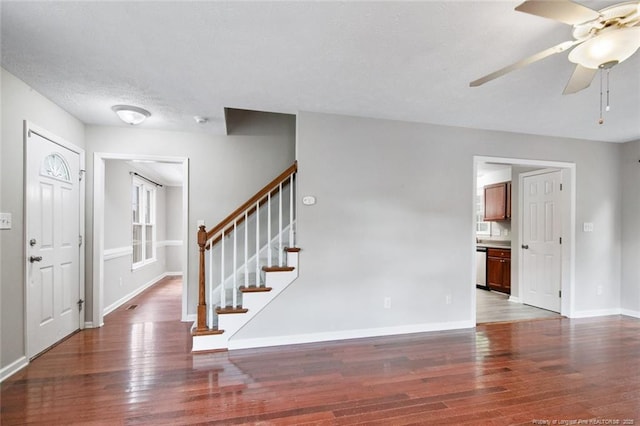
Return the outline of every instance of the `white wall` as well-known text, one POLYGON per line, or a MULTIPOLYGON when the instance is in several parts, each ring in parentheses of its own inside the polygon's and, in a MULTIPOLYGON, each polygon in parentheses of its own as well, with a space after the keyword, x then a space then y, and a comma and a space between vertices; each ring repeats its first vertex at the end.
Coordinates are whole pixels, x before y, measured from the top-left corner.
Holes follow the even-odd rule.
POLYGON ((474 235, 473 196, 473 155, 575 162, 577 171, 577 223, 588 219, 597 222, 597 232, 587 235, 579 232, 576 238, 575 313, 595 313, 619 308, 620 276, 620 179, 618 174, 619 146, 614 144, 351 117, 304 112, 298 115, 299 196, 314 195, 318 201, 314 206, 299 206, 298 241, 301 248, 299 278, 237 335, 237 339, 308 334, 365 334, 377 331, 446 328, 475 323, 472 317, 474 235), (383 309, 384 297, 392 297, 392 309, 383 309), (603 296, 596 295, 598 285, 603 285, 603 296), (452 302, 449 306, 445 301, 449 294, 452 302))
POLYGON ((24 193, 23 168, 24 156, 23 133, 23 121, 27 120, 57 136, 81 148, 85 147, 84 125, 73 117, 5 70, 1 68, 1 102, 3 106, 1 122, 1 188, 0 211, 12 213, 13 226, 11 230, 0 231, 0 243, 2 254, 0 261, 0 278, 1 306, 0 313, 2 330, 0 368, 5 367, 24 356, 25 336, 24 311, 24 267, 25 257, 23 211, 24 193))
MULTIPOLYGON (((623 144, 621 155, 621 168, 623 201, 622 220, 623 231, 622 238, 623 255, 622 260, 622 276, 621 305, 624 313, 635 316, 640 318, 640 184, 640 141, 623 144)), ((594 231, 600 224, 594 222, 594 231)))

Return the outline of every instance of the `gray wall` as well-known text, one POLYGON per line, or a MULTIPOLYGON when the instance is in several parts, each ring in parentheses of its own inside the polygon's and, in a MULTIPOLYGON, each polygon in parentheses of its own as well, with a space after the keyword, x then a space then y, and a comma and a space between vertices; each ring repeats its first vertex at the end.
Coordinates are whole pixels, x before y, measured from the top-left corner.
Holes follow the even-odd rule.
MULTIPOLYGON (((183 240, 182 206, 183 198, 182 200, 183 192, 182 187, 176 186, 165 186, 166 206, 166 240, 170 242, 179 241, 183 244, 187 244, 183 240)), ((166 271, 169 273, 182 273, 183 268, 182 261, 182 246, 172 245, 165 246, 166 262, 166 271)))
MULTIPOLYGON (((300 278, 243 330, 239 337, 264 337, 471 321, 473 251, 472 156, 479 155, 575 162, 577 166, 576 312, 598 312, 621 307, 637 313, 640 309, 637 260, 640 255, 639 197, 637 189, 640 142, 622 145, 311 113, 301 113, 298 118, 299 201, 303 195, 316 195, 318 202, 315 206, 299 206, 298 237, 301 251, 300 278), (581 233, 583 221, 595 223, 594 233, 581 233), (383 310, 383 297, 392 297, 392 310, 383 310), (452 295, 452 305, 445 305, 445 295, 452 295), (603 285, 603 296, 595 296, 598 286, 603 285)), ((196 220, 205 219, 210 227, 294 161, 294 127, 289 119, 269 118, 269 136, 260 135, 261 122, 253 123, 255 131, 242 131, 231 137, 138 129, 85 126, 2 69, 2 130, 0 211, 13 213, 13 230, 0 232, 1 361, 3 367, 24 356, 23 291, 23 149, 22 120, 26 119, 87 150, 87 300, 92 301, 92 231, 93 152, 106 152, 190 157, 189 266, 189 308, 194 312, 196 295, 196 220)))
POLYGON ((1 102, 3 106, 1 122, 1 190, 0 211, 12 213, 13 229, 0 231, 0 243, 2 254, 0 261, 0 278, 1 306, 0 313, 2 330, 0 367, 4 367, 24 356, 25 337, 24 320, 24 241, 23 204, 24 200, 23 161, 23 121, 27 120, 81 148, 85 147, 84 125, 79 121, 42 96, 11 74, 1 68, 1 102))
POLYGON ((577 223, 596 222, 596 233, 576 235, 575 314, 601 312, 619 308, 621 252, 619 145, 578 140, 545 137, 303 112, 298 117, 299 199, 307 194, 317 196, 317 205, 299 207, 298 241, 301 248, 299 278, 237 335, 237 339, 399 327, 472 321, 474 233, 472 196, 474 155, 575 162, 577 172, 577 223), (383 297, 392 297, 392 309, 383 309, 383 297), (596 295, 598 284, 603 286, 603 296, 596 295), (451 295, 452 304, 445 304, 446 295, 451 295))
POLYGON ((0 262, 0 322, 2 338, 0 344, 0 368, 5 368, 25 355, 24 297, 23 186, 23 120, 28 120, 54 134, 86 150, 86 233, 85 238, 87 321, 92 319, 92 271, 93 157, 95 152, 164 155, 190 158, 191 182, 189 227, 192 231, 188 242, 190 249, 189 269, 193 281, 189 283, 189 308, 195 313, 197 290, 196 231, 196 219, 205 219, 209 226, 219 221, 294 161, 295 117, 276 114, 259 114, 243 122, 237 136, 232 136, 153 131, 123 127, 113 128, 85 125, 39 94, 2 68, 1 85, 2 123, 0 202, 0 211, 13 213, 13 230, 0 231, 0 248, 2 255, 0 262))
MULTIPOLYGON (((197 302, 197 220, 204 219, 209 228, 216 224, 294 162, 295 138, 295 121, 293 117, 277 114, 261 114, 243 125, 245 130, 242 135, 228 136, 214 136, 203 133, 199 134, 113 127, 86 126, 87 157, 92 159, 95 152, 161 156, 189 157, 189 242, 189 268, 188 299, 189 313, 194 314, 197 302), (268 129, 268 134, 261 134, 261 128, 268 129)), ((93 199, 93 162, 87 162, 87 200, 93 199)), ((87 300, 92 301, 92 258, 87 256, 87 300)), ((93 229, 93 206, 87 203, 87 229, 93 229)), ((91 320, 92 306, 87 306, 87 319, 91 320)), ((93 239, 88 235, 87 247, 92 247, 93 239)))
POLYGON ((622 224, 623 228, 622 237, 623 256, 622 261, 622 276, 621 305, 623 311, 640 317, 640 184, 640 141, 624 144, 622 148, 621 161, 622 191, 623 195, 622 224))
MULTIPOLYGON (((132 254, 105 259, 104 266, 104 296, 103 305, 106 311, 110 311, 152 283, 163 277, 168 271, 166 256, 166 248, 163 244, 166 239, 167 217, 175 218, 174 210, 180 218, 182 211, 182 199, 180 198, 177 205, 171 205, 173 211, 167 211, 169 205, 166 201, 166 187, 156 187, 156 240, 158 244, 156 248, 156 261, 132 271, 132 254)), ((132 244, 131 225, 131 193, 132 179, 130 172, 135 170, 123 160, 107 160, 105 166, 105 236, 104 247, 105 251, 112 249, 130 249, 132 244)))

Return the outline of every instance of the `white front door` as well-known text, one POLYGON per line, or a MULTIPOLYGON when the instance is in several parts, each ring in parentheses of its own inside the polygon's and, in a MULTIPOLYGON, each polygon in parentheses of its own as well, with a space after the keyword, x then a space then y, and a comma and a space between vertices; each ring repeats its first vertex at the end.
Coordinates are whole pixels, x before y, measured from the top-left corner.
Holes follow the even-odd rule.
POLYGON ((561 305, 560 292, 561 276, 561 171, 556 171, 523 177, 523 222, 522 255, 523 303, 560 313, 561 305))
POLYGON ((27 280, 27 336, 28 357, 31 358, 80 328, 80 255, 80 215, 79 154, 49 140, 29 130, 26 145, 26 201, 27 221, 26 244, 27 280))

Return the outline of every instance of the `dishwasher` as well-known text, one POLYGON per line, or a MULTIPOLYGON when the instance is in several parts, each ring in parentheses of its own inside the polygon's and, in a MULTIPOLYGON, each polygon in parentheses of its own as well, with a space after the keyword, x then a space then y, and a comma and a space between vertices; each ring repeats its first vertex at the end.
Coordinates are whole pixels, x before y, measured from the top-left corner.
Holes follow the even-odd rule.
POLYGON ((476 286, 484 289, 488 289, 487 284, 486 268, 487 248, 485 247, 477 247, 476 262, 476 269, 477 273, 476 278, 476 286))

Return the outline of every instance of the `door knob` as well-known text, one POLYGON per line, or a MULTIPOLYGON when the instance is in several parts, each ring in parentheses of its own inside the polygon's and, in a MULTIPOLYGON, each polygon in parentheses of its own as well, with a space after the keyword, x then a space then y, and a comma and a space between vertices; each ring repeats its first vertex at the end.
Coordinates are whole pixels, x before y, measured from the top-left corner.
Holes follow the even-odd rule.
POLYGON ((30 255, 29 260, 31 263, 38 262, 42 261, 42 256, 31 256, 30 255))
POLYGON ((529 246, 525 244, 524 244, 520 246, 522 247, 520 248, 525 249, 529 249, 529 246))

